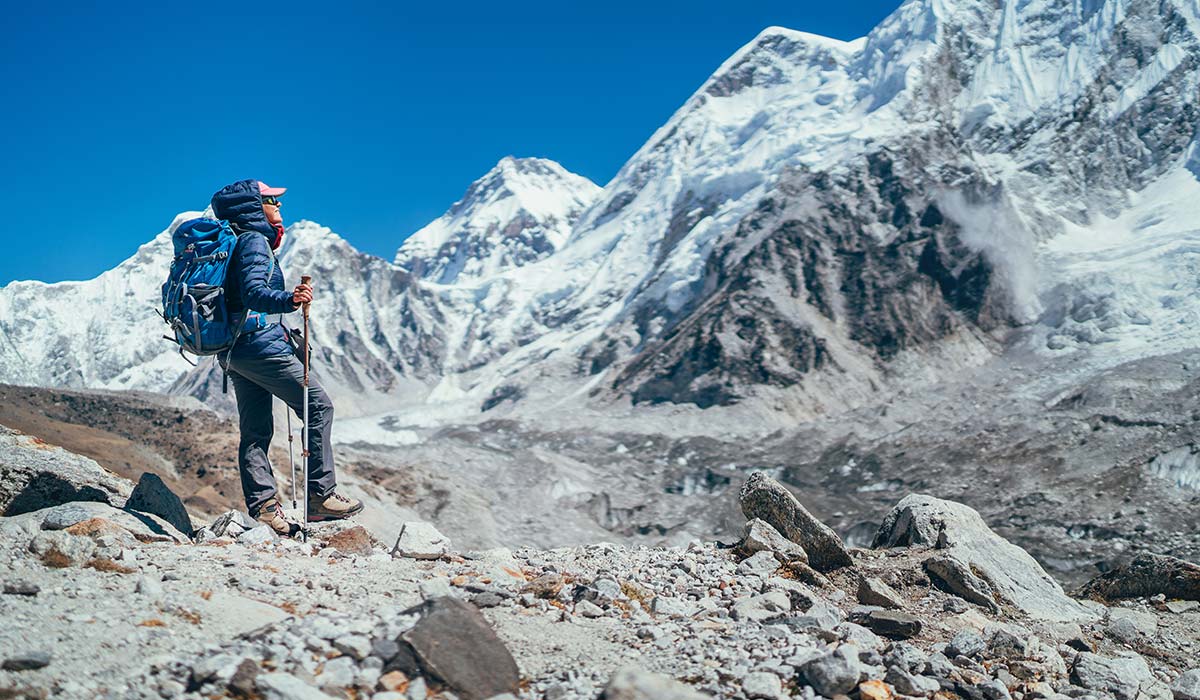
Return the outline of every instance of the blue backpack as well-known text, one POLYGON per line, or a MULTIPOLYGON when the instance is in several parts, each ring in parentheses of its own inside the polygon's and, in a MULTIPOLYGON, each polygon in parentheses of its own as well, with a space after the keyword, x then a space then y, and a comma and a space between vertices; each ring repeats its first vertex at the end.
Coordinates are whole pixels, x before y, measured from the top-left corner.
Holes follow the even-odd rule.
MULTIPOLYGON (((173 234, 174 257, 167 280, 162 287, 162 315, 175 336, 163 336, 179 345, 179 351, 186 361, 185 352, 198 356, 216 355, 231 349, 241 333, 265 328, 269 323, 267 314, 247 310, 231 314, 226 305, 225 283, 228 270, 238 239, 226 220, 199 218, 183 222, 173 234)), ((267 277, 273 272, 274 260, 272 255, 272 267, 267 277)))

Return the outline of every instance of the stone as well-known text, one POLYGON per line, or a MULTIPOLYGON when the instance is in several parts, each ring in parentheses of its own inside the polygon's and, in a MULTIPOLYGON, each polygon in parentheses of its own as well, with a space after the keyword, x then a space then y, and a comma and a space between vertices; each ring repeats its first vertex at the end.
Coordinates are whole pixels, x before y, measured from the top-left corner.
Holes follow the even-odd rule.
POLYGON ((344 689, 353 685, 357 669, 353 658, 346 656, 342 656, 326 661, 316 679, 320 686, 327 689, 344 689))
POLYGON ((684 599, 661 596, 655 596, 650 602, 650 613, 656 616, 671 618, 684 618, 691 617, 696 611, 695 607, 684 599))
POLYGON ((971 630, 962 630, 955 634, 948 643, 946 649, 946 655, 951 658, 962 656, 969 658, 976 658, 986 650, 986 643, 981 635, 971 630))
POLYGON ((931 696, 941 689, 939 682, 935 679, 911 673, 897 667, 892 667, 887 670, 884 680, 894 688, 895 692, 905 696, 922 697, 931 696))
POLYGON ((399 691, 406 687, 409 681, 408 676, 400 671, 391 671, 381 675, 378 681, 378 686, 386 691, 399 691))
POLYGON ((751 672, 742 681, 742 693, 750 700, 778 700, 783 694, 782 681, 777 675, 767 672, 751 672))
POLYGON ((1111 608, 1106 625, 1106 632, 1113 638, 1126 644, 1132 645, 1138 642, 1142 637, 1153 638, 1157 631, 1157 617, 1151 613, 1123 608, 1111 608))
POLYGON ((329 696, 293 675, 285 673, 268 673, 259 675, 256 680, 256 687, 266 700, 329 700, 329 696))
POLYGON ((1137 700, 1144 689, 1150 688, 1157 682, 1144 659, 1138 655, 1116 658, 1107 658, 1088 652, 1080 652, 1071 673, 1072 681, 1083 688, 1109 693, 1118 700, 1137 700))
POLYGON ((4 426, 0 426, 0 452, 4 457, 0 462, 0 516, 14 516, 72 502, 89 501, 112 505, 122 502, 132 489, 132 483, 110 472, 91 459, 81 456, 4 426))
POLYGON ((208 527, 216 537, 228 536, 236 537, 247 530, 257 527, 259 523, 243 511, 231 510, 221 515, 208 527))
MULTIPOLYGON (((873 541, 873 547, 924 546, 935 547, 959 563, 978 580, 985 580, 994 595, 1038 620, 1082 622, 1096 620, 1096 614, 1065 594, 1060 585, 1046 573, 1031 555, 993 532, 974 509, 962 504, 913 493, 901 500, 885 517, 873 541)), ((986 598, 973 591, 977 601, 986 598)))
POLYGON ((1194 611, 1200 609, 1200 601, 1186 601, 1172 600, 1164 603, 1165 610, 1174 614, 1181 614, 1194 611))
POLYGON ((875 633, 893 639, 906 639, 919 635, 923 626, 919 618, 905 612, 886 610, 872 610, 863 619, 862 624, 875 633))
POLYGON ((779 568, 779 563, 774 554, 769 551, 760 551, 739 563, 736 569, 737 574, 743 576, 755 575, 765 579, 770 576, 779 568))
POLYGON ((373 539, 367 529, 360 525, 355 525, 332 534, 324 538, 323 543, 324 547, 332 548, 345 554, 358 555, 371 555, 374 551, 373 539))
POLYGON ((508 649, 476 608, 457 598, 443 597, 430 600, 405 612, 420 615, 413 627, 401 635, 401 639, 410 647, 414 658, 426 676, 437 679, 467 700, 478 700, 506 692, 517 693, 520 676, 516 663, 508 649))
POLYGON ((210 682, 214 682, 224 685, 231 679, 237 670, 240 659, 230 654, 217 654, 212 656, 202 657, 193 664, 191 671, 191 680, 193 685, 198 686, 210 682))
POLYGON ((140 577, 135 585, 135 592, 148 597, 156 599, 164 596, 164 589, 161 581, 151 576, 144 575, 140 577))
POLYGON ((808 556, 801 546, 787 539, 768 523, 761 519, 755 518, 748 521, 744 527, 742 539, 737 546, 736 552, 739 556, 748 557, 763 551, 770 552, 781 563, 796 561, 808 562, 808 556))
POLYGON ((30 542, 28 548, 30 552, 38 556, 46 566, 57 568, 82 565, 90 560, 96 548, 95 542, 87 538, 73 535, 60 531, 46 531, 38 534, 30 542))
POLYGON ((923 563, 923 567, 933 580, 945 590, 967 601, 981 606, 994 613, 998 613, 1000 609, 994 598, 993 590, 987 582, 974 574, 966 563, 951 555, 941 555, 928 558, 923 563))
POLYGON ((83 501, 69 503, 12 517, 10 521, 17 523, 34 522, 38 529, 51 529, 43 527, 48 520, 56 529, 61 528, 74 534, 95 538, 124 531, 127 535, 123 536, 127 542, 130 536, 144 542, 173 542, 179 544, 190 543, 190 539, 170 524, 155 515, 125 511, 102 502, 83 501))
POLYGON ((1200 668, 1187 671, 1179 676, 1171 686, 1174 700, 1200 700, 1200 668))
POLYGON ((275 531, 268 525, 264 523, 247 530, 237 536, 237 543, 248 546, 253 546, 267 544, 275 541, 277 538, 275 531))
POLYGON ((596 618, 605 616, 605 610, 587 600, 581 600, 575 604, 575 614, 588 618, 596 618))
POLYGON ((773 590, 761 595, 743 599, 736 602, 733 606, 731 612, 734 619, 761 622, 791 612, 791 598, 783 590, 773 590))
POLYGON ((259 665, 250 659, 243 659, 237 666, 234 672, 228 681, 227 688, 234 697, 246 699, 253 697, 256 687, 256 679, 260 672, 259 665))
POLYGON ((6 582, 3 587, 3 593, 7 595, 16 595, 33 597, 37 595, 41 590, 39 586, 35 584, 23 581, 15 581, 11 582, 6 582))
POLYGON ((436 576, 422 581, 417 586, 423 600, 428 600, 433 598, 449 596, 457 596, 457 593, 451 585, 449 579, 443 576, 436 576))
POLYGON ((16 672, 41 669, 47 666, 51 663, 52 657, 49 652, 39 651, 33 651, 22 653, 8 657, 0 665, 0 669, 7 671, 12 671, 16 672))
POLYGON ((807 554, 809 564, 818 571, 825 572, 853 565, 853 561, 841 538, 830 528, 810 514, 796 497, 781 484, 763 472, 754 472, 747 480, 740 491, 739 502, 743 513, 748 520, 762 519, 787 539, 799 545, 807 554))
POLYGON ((893 589, 880 579, 876 577, 864 577, 859 580, 857 591, 857 598, 862 604, 894 609, 904 608, 904 602, 901 596, 893 589))
POLYGON ((402 524, 396 543, 392 551, 392 556, 428 560, 438 559, 449 553, 450 541, 431 524, 427 522, 417 521, 410 521, 402 524))
POLYGON ((364 635, 345 635, 333 640, 333 645, 335 649, 355 659, 360 661, 370 655, 372 650, 371 640, 364 635))
POLYGON ((565 582, 562 576, 553 572, 548 572, 537 577, 523 586, 521 591, 531 593, 540 598, 546 598, 548 599, 556 597, 563 587, 565 582))
POLYGON ((181 532, 190 537, 195 529, 184 505, 177 495, 168 487, 158 475, 144 471, 124 505, 124 509, 157 515, 181 532))
MULTIPOLYGON (((470 598, 471 603, 480 608, 490 608, 500 606, 505 599, 497 593, 486 591, 475 595, 470 598)), ((594 609, 599 611, 602 616, 603 610, 586 600, 580 602, 577 606, 576 612, 591 617, 600 616, 588 614, 594 609), (578 605, 586 603, 587 609, 581 613, 578 605)))
POLYGON ((1089 581, 1078 590, 1078 595, 1100 600, 1113 600, 1146 597, 1162 594, 1168 598, 1200 601, 1200 566, 1171 556, 1156 554, 1144 553, 1138 555, 1126 565, 1120 566, 1089 581))
POLYGON ((706 696, 686 685, 661 674, 654 673, 635 667, 624 667, 613 674, 600 696, 600 700, 705 700, 706 696))
POLYGON ((894 695, 890 686, 886 683, 880 680, 868 680, 861 683, 858 688, 860 700, 893 700, 894 695))
POLYGON ((800 668, 806 682, 820 694, 829 697, 848 693, 858 685, 861 671, 855 652, 847 647, 839 647, 831 653, 820 655, 805 662, 800 668))

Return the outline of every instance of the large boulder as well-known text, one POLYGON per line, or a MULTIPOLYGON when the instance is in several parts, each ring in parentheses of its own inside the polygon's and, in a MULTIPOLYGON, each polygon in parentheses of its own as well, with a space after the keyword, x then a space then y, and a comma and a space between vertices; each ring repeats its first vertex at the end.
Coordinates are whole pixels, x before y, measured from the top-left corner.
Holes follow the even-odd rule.
POLYGON ((93 501, 112 505, 123 503, 132 486, 130 482, 113 474, 92 460, 47 443, 37 438, 0 425, 0 515, 13 516, 73 501, 93 501))
POLYGON ((159 541, 179 543, 189 542, 189 538, 163 519, 155 515, 119 509, 107 504, 93 501, 84 501, 63 504, 7 518, 2 521, 11 525, 30 526, 35 530, 73 530, 86 524, 90 526, 89 531, 101 530, 105 527, 117 527, 143 542, 159 541))
POLYGON ((453 597, 437 597, 408 610, 404 613, 420 616, 414 627, 399 635, 400 651, 385 670, 400 670, 410 676, 419 675, 431 678, 445 685, 465 700, 480 700, 504 693, 517 693, 520 679, 519 670, 511 654, 479 611, 473 605, 453 597))
POLYGON ((819 571, 828 571, 853 565, 853 561, 841 538, 830 528, 809 513, 796 497, 781 484, 763 472, 754 472, 742 487, 739 500, 742 511, 748 520, 761 519, 789 540, 801 546, 807 554, 809 563, 819 571))
POLYGON ((1171 556, 1145 553, 1137 556, 1127 564, 1118 567, 1095 578, 1082 586, 1078 591, 1079 595, 1105 600, 1147 597, 1162 594, 1169 599, 1200 600, 1200 566, 1171 556))
POLYGON ((992 599, 1012 605, 1034 618, 1050 621, 1090 621, 1096 618, 1095 613, 1065 594, 1063 590, 1026 551, 1002 538, 988 527, 977 511, 965 505, 925 495, 914 494, 903 498, 886 516, 873 541, 873 547, 922 546, 938 549, 938 556, 927 569, 935 578, 950 577, 950 581, 940 581, 954 592, 986 605, 992 599), (971 575, 970 580, 962 580, 954 572, 971 575))
POLYGON ((158 475, 144 471, 124 506, 128 510, 157 515, 168 522, 181 532, 190 536, 194 530, 190 517, 180 498, 168 487, 158 475))

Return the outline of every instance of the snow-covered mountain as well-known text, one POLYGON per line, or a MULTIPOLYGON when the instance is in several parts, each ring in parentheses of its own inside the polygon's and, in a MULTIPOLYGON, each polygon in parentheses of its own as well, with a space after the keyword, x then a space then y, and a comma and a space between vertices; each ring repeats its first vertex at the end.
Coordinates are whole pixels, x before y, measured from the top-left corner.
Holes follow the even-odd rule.
MULTIPOLYGON (((1195 343, 1198 196, 1196 135, 1200 120, 1200 6, 1193 0, 909 0, 862 40, 844 42, 770 27, 727 60, 601 189, 546 160, 505 158, 445 214, 402 244, 393 264, 361 254, 332 232, 307 222, 292 227, 293 241, 281 256, 286 270, 314 269, 326 305, 314 323, 330 380, 360 414, 399 408, 379 424, 412 425, 505 412, 583 422, 597 416, 662 415, 681 424, 716 406, 746 412, 755 431, 871 402, 889 388, 919 383, 1017 351, 1052 355, 1075 352, 1095 366, 1195 343)), ((23 382, 204 391, 212 380, 197 373, 182 379, 164 349, 151 349, 153 318, 134 324, 78 319, 77 309, 100 299, 126 319, 158 285, 158 254, 153 242, 116 270, 87 283, 13 283, 0 292, 0 379, 23 382), (121 350, 93 355, 109 340, 121 350)))
POLYGON ((505 157, 483 177, 473 183, 462 198, 442 216, 406 239, 398 251, 394 262, 418 277, 442 284, 452 284, 461 279, 477 279, 547 257, 564 243, 581 212, 596 199, 601 189, 589 180, 569 172, 557 163, 545 159, 505 157))

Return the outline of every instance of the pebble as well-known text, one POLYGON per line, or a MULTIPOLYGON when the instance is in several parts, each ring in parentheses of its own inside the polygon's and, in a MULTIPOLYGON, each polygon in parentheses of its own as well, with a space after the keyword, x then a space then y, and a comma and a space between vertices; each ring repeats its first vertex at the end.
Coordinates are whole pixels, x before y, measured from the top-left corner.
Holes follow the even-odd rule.
POLYGON ((24 671, 41 669, 51 664, 52 656, 49 652, 39 651, 33 651, 20 654, 6 658, 0 666, 0 669, 7 671, 24 671))

